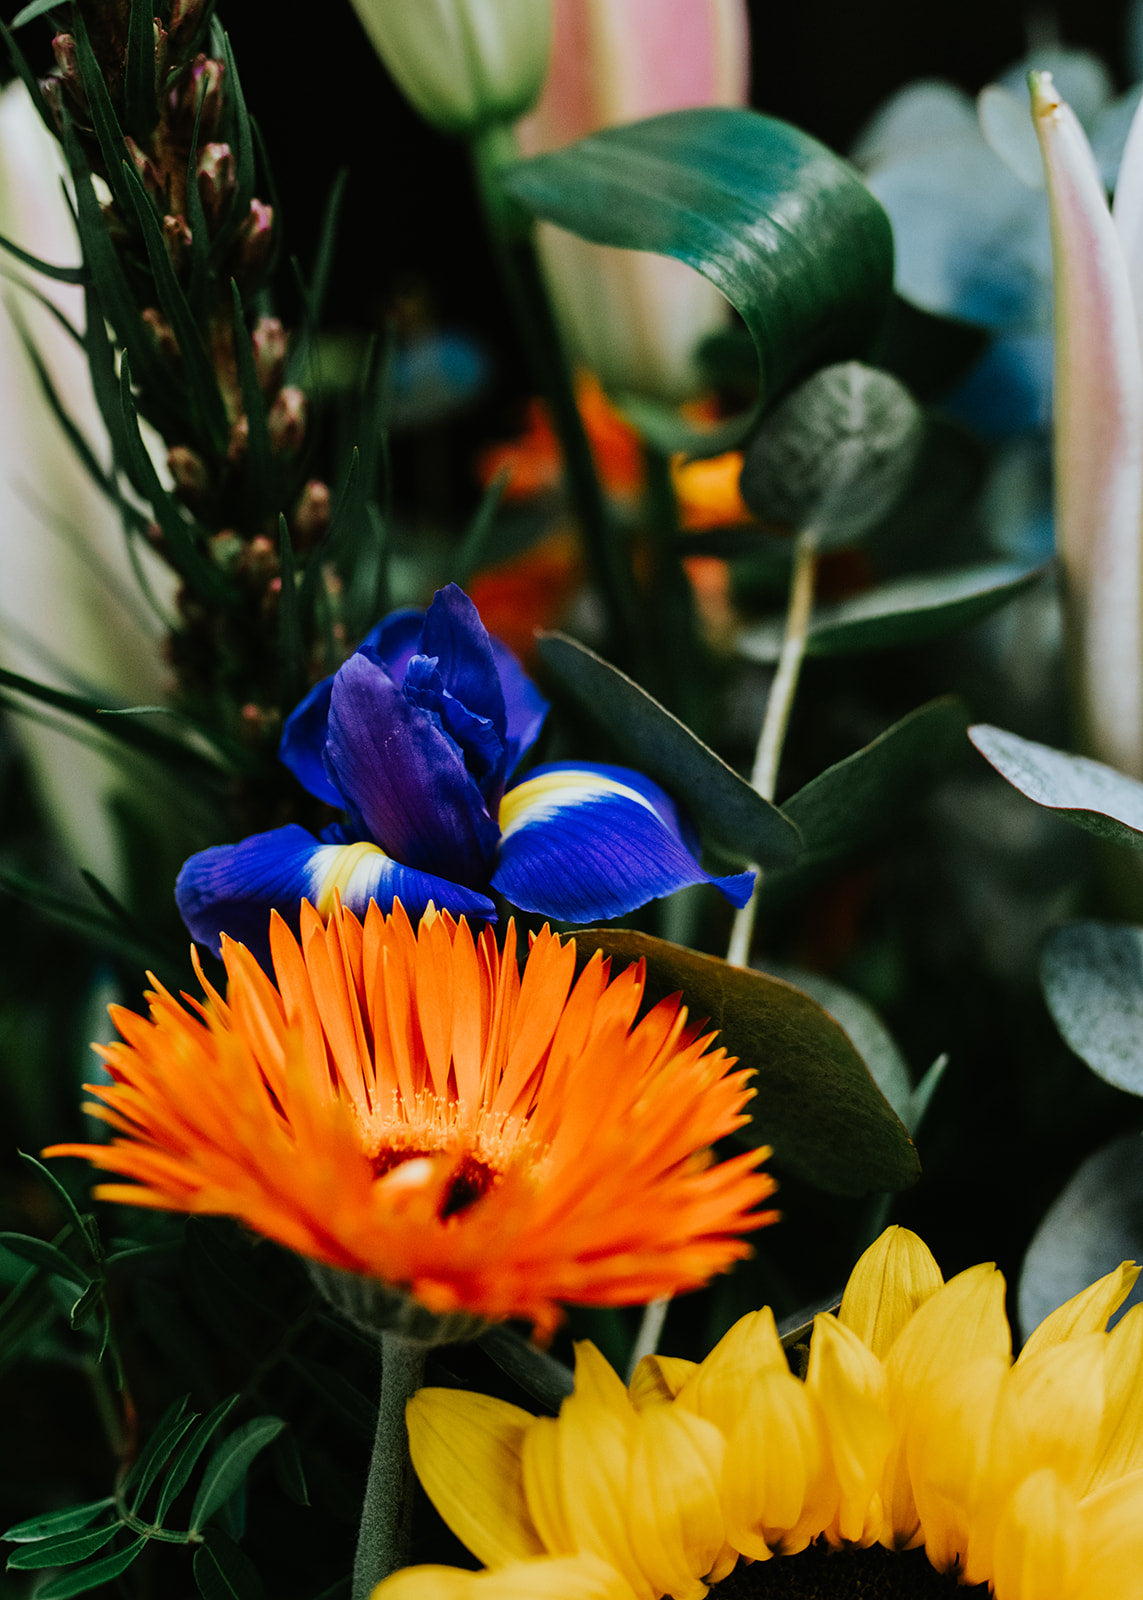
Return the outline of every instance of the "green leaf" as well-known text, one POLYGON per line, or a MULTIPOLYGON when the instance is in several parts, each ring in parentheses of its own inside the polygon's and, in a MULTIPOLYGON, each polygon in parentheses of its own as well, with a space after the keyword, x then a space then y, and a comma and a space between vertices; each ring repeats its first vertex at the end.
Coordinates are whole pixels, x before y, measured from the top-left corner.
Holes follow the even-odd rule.
POLYGON ((243 311, 241 294, 235 280, 231 279, 234 343, 244 412, 248 423, 248 440, 245 473, 249 498, 258 513, 264 514, 274 496, 275 482, 275 464, 270 440, 266 402, 257 376, 251 339, 243 311))
POLYGON ((84 283, 87 279, 88 275, 84 266, 72 267, 60 266, 47 262, 25 250, 4 236, 0 234, 0 248, 10 254, 25 265, 56 281, 72 284, 84 283))
POLYGON ((49 1538, 76 1531, 87 1526, 102 1512, 114 1506, 114 1496, 108 1496, 96 1501, 35 1517, 15 1525, 0 1535, 6 1542, 20 1543, 49 1538))
POLYGON ((1102 838, 1143 849, 1143 784, 1097 761, 1055 749, 984 723, 969 728, 969 737, 978 750, 1009 783, 1036 804, 1102 838))
POLYGON ((911 1133, 915 1131, 910 1122, 913 1093, 912 1081, 903 1057, 879 1016, 860 996, 817 973, 766 960, 765 971, 805 992, 827 1011, 845 1032, 864 1062, 872 1078, 896 1114, 911 1133))
POLYGON ((207 1530, 206 1542, 196 1551, 193 1564, 194 1577, 203 1600, 263 1600, 264 1587, 255 1567, 236 1542, 220 1529, 215 1527, 207 1530))
POLYGON ((216 1451, 207 1467, 194 1504, 189 1531, 200 1532, 205 1523, 230 1497, 244 1481, 248 1470, 258 1453, 278 1435, 286 1425, 282 1419, 270 1415, 253 1419, 228 1437, 216 1451))
MULTIPOLYGON (((982 619, 1037 582, 1049 570, 1050 564, 1031 567, 1010 563, 994 563, 898 579, 842 601, 816 607, 810 625, 806 653, 817 656, 832 656, 920 643, 982 619)), ((755 661, 775 662, 780 654, 783 624, 776 620, 742 632, 736 644, 740 654, 755 661)))
POLYGON ((124 179, 126 149, 123 135, 103 73, 93 49, 82 9, 77 9, 72 12, 71 27, 76 49, 76 65, 83 85, 90 121, 98 142, 103 162, 105 176, 116 204, 126 219, 130 211, 124 179))
POLYGON ((34 1172, 39 1179, 50 1191, 79 1236, 87 1246, 94 1259, 96 1253, 89 1234, 90 1216, 81 1214, 69 1192, 52 1171, 35 1157, 25 1151, 17 1151, 18 1155, 24 1164, 34 1172))
POLYGON ((159 1498, 154 1521, 161 1525, 174 1502, 185 1487, 194 1469, 214 1434, 241 1397, 235 1393, 220 1402, 206 1416, 201 1418, 171 1459, 159 1498))
POLYGON ((69 1324, 73 1330, 80 1328, 88 1319, 104 1298, 104 1286, 102 1280, 98 1279, 86 1284, 78 1298, 73 1303, 69 1312, 69 1324))
POLYGON ((755 1074, 756 1099, 749 1103, 751 1122, 738 1136, 750 1145, 772 1144, 776 1160, 827 1192, 850 1195, 908 1188, 919 1176, 919 1162, 905 1129, 877 1087, 846 1033, 814 999, 784 981, 626 929, 589 929, 575 932, 576 953, 602 952, 617 964, 643 959, 647 968, 647 999, 652 1003, 681 990, 693 1017, 708 1018, 726 1049, 755 1074))
POLYGON ((475 571, 487 563, 491 543, 504 492, 511 474, 509 467, 504 467, 493 478, 485 489, 479 506, 460 544, 453 561, 452 580, 464 589, 475 571))
MULTIPOLYGON (((1085 1160, 1047 1211, 1034 1236, 1023 1263, 1018 1290, 1019 1321, 1025 1338, 1052 1312, 1099 1277, 1116 1269, 1123 1260, 1143 1260, 1143 1140, 1135 1135, 1113 1141, 1085 1160)), ((1126 1302, 1127 1308, 1143 1299, 1143 1286, 1138 1284, 1126 1302)))
POLYGON ((821 551, 852 544, 886 515, 907 487, 915 467, 924 432, 920 408, 902 384, 886 372, 852 361, 820 369, 769 412, 747 447, 740 482, 743 498, 756 515, 799 531, 812 528, 821 551))
POLYGON ((963 753, 968 716, 960 701, 944 696, 915 710, 853 755, 832 766, 784 802, 783 810, 800 829, 805 849, 792 871, 814 868, 868 846, 892 830, 942 772, 963 753))
MULTIPOLYGON (((760 402, 777 393, 797 372, 860 352, 871 341, 886 311, 892 287, 893 249, 889 219, 852 167, 802 131, 778 120, 738 108, 708 107, 686 110, 603 130, 570 146, 508 167, 499 179, 510 196, 534 214, 600 244, 651 251, 684 261, 712 281, 742 316, 754 340, 761 371, 760 402)), ((754 415, 703 437, 696 448, 715 454, 740 441, 754 415)), ((678 447, 678 441, 657 437, 656 444, 678 447)))
POLYGON ((1065 1042, 1101 1079, 1131 1094, 1143 1096, 1143 928, 1085 920, 1056 929, 1047 940, 1039 971, 1047 1005, 1065 1042))
POLYGON ((743 859, 769 867, 787 862, 795 856, 800 844, 797 827, 639 685, 584 646, 564 634, 540 633, 537 648, 546 666, 579 704, 618 740, 634 765, 662 784, 685 805, 700 829, 714 842, 743 859))
POLYGON ((98 1529, 49 1538, 18 1551, 7 1560, 8 1569, 35 1569, 63 1566, 86 1560, 111 1541, 121 1526, 117 1520, 109 1525, 98 1529))
MULTIPOLYGON (((28 91, 33 104, 51 138, 58 138, 59 134, 53 116, 40 87, 40 83, 15 39, 11 30, 4 22, 0 20, 0 34, 3 38, 16 71, 28 91)), ((29 19, 34 7, 27 7, 19 15, 13 25, 29 19)))
POLYGON ((120 1491, 125 1494, 146 1480, 148 1485, 166 1461, 182 1433, 184 1421, 193 1422, 194 1416, 186 1417, 186 1409, 189 1396, 185 1395, 171 1403, 160 1417, 145 1447, 124 1476, 120 1491))
POLYGON ((110 1582, 124 1572, 142 1551, 148 1540, 144 1537, 140 1537, 119 1552, 77 1568, 54 1579, 36 1590, 36 1600, 65 1600, 110 1582))
POLYGON ((280 584, 278 618, 278 657, 280 702, 284 717, 299 703, 306 690, 306 671, 303 646, 300 601, 293 548, 285 515, 279 515, 280 584))
POLYGON ((211 54, 221 58, 224 64, 226 89, 225 104, 230 127, 220 135, 230 144, 235 156, 235 188, 230 208, 212 244, 212 259, 218 264, 229 252, 238 230, 249 214, 255 186, 254 145, 250 119, 229 38, 215 17, 211 24, 211 54))
POLYGON ((492 1324, 479 1335, 477 1341, 486 1354, 523 1389, 555 1414, 561 1403, 574 1389, 574 1374, 565 1364, 537 1347, 515 1330, 502 1324, 492 1324))
POLYGON ((32 0, 29 4, 22 8, 13 19, 11 25, 13 29, 21 27, 27 23, 54 10, 58 11, 62 9, 61 0, 32 0))
POLYGON ((130 0, 123 92, 125 118, 128 130, 138 141, 144 140, 154 126, 158 116, 155 74, 155 50, 153 0, 130 0))

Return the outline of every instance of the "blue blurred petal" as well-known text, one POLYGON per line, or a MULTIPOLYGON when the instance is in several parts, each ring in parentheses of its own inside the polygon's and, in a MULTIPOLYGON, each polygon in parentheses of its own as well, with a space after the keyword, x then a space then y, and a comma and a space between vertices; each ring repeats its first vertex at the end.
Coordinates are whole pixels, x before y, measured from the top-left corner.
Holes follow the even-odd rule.
POLYGON ((420 651, 420 637, 424 619, 424 612, 408 608, 391 613, 379 622, 366 636, 358 649, 373 653, 384 665, 396 682, 402 681, 410 659, 420 651))
POLYGON ((276 907, 296 929, 301 899, 315 900, 321 886, 322 870, 318 861, 324 848, 305 828, 292 824, 247 838, 238 844, 213 847, 193 855, 184 865, 176 881, 175 895, 177 906, 193 938, 218 953, 222 931, 246 944, 264 964, 269 959, 269 913, 276 907))
POLYGON ((358 652, 343 665, 336 677, 332 692, 325 757, 327 773, 341 794, 355 830, 402 863, 468 886, 487 883, 499 833, 456 745, 365 652, 358 652))
POLYGON ((712 882, 737 906, 746 904, 754 877, 748 872, 718 879, 708 876, 682 841, 672 801, 655 784, 628 769, 558 762, 535 770, 506 794, 501 810, 502 840, 500 858, 491 882, 510 902, 524 910, 574 923, 613 918, 693 883, 712 882))
POLYGON ((521 758, 535 743, 549 708, 549 703, 528 677, 512 652, 495 637, 489 638, 505 701, 507 726, 505 776, 510 776, 521 758))
POLYGON ((284 725, 278 753, 281 760, 309 793, 331 805, 340 809, 343 803, 341 796, 331 783, 324 767, 323 759, 330 700, 334 679, 332 675, 313 688, 290 714, 284 725))

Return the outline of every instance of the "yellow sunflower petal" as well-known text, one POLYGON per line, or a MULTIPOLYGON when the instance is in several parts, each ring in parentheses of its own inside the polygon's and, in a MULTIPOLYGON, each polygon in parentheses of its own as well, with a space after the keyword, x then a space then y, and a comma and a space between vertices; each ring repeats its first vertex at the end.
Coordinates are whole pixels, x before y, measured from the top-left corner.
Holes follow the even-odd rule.
POLYGON ((1083 1566, 1078 1585, 1077 1600, 1108 1600, 1112 1597, 1131 1596, 1137 1592, 1143 1570, 1143 1472, 1142 1468, 1108 1485, 1081 1501, 1080 1512, 1082 1530, 1083 1566))
POLYGON ((837 1319, 857 1335, 877 1357, 883 1358, 908 1320, 943 1285, 943 1277, 929 1249, 917 1235, 904 1228, 892 1225, 860 1256, 847 1283, 837 1319))
POLYGON ((638 1411, 652 1404, 672 1401, 688 1378, 697 1368, 697 1363, 685 1359, 654 1354, 642 1358, 635 1368, 628 1390, 630 1401, 638 1411))
POLYGON ((1130 1293, 1141 1270, 1135 1263, 1125 1261, 1116 1269, 1070 1299, 1047 1317, 1032 1333, 1025 1343, 1019 1359, 1024 1360, 1041 1349, 1086 1333, 1104 1330, 1109 1319, 1130 1293))
POLYGON ((905 1451, 911 1489, 928 1558, 938 1570, 947 1570, 967 1555, 985 1483, 985 1473, 1002 1387, 1009 1371, 1008 1363, 995 1355, 984 1355, 960 1367, 926 1392, 906 1426, 905 1451))
POLYGON ((590 1554, 571 1557, 549 1557, 512 1563, 494 1572, 475 1572, 430 1565, 406 1568, 392 1575, 373 1590, 370 1600, 632 1600, 632 1592, 619 1574, 590 1554))
POLYGON ((646 1600, 654 1600, 655 1592, 644 1574, 635 1553, 625 1507, 635 1413, 632 1409, 628 1418, 588 1394, 575 1393, 564 1401, 555 1427, 560 1481, 563 1487, 564 1513, 573 1551, 589 1551, 620 1572, 634 1590, 646 1600))
POLYGON ((713 1423, 728 1435, 741 1413, 741 1397, 746 1387, 755 1377, 768 1370, 787 1371, 787 1361, 778 1337, 772 1311, 767 1306, 738 1320, 683 1384, 677 1395, 677 1404, 713 1423))
POLYGON ((1114 1480, 1143 1468, 1143 1405, 1139 1402, 1143 1389, 1143 1305, 1136 1305, 1125 1314, 1108 1336, 1106 1350, 1106 1399, 1099 1449, 1089 1489, 1093 1491, 1114 1480))
POLYGON ((836 1482, 829 1464, 824 1425, 817 1402, 789 1371, 768 1370, 757 1376, 741 1397, 740 1418, 728 1437, 722 1494, 728 1541, 753 1560, 767 1560, 775 1549, 796 1554, 821 1533, 835 1516, 838 1499, 836 1482))
MULTIPOLYGON (((998 1600, 1072 1600, 1080 1546, 1080 1512, 1073 1494, 1048 1467, 1027 1477, 1008 1500, 998 1524, 992 1568, 992 1586, 998 1600)), ((1107 1591, 1107 1600, 1119 1591, 1107 1591)), ((1120 1592, 1126 1600, 1128 1589, 1120 1592)))
POLYGON ((627 1520, 636 1556, 653 1589, 679 1600, 701 1600, 708 1590, 705 1580, 724 1546, 724 1525, 718 1492, 726 1443, 716 1426, 675 1406, 652 1406, 639 1415, 633 1438, 628 1483, 627 1520))
POLYGON ((888 1388, 884 1366, 856 1334, 828 1314, 815 1318, 806 1383, 807 1390, 818 1400, 826 1420, 830 1454, 839 1492, 838 1512, 826 1536, 847 1543, 869 1544, 881 1537, 883 1517, 880 1483, 892 1433, 888 1409, 888 1388))
POLYGON ((591 1341, 579 1341, 574 1344, 575 1366, 575 1392, 579 1396, 604 1406, 626 1421, 631 1419, 631 1409, 627 1389, 608 1361, 591 1341))
POLYGON ((536 1420, 528 1412, 506 1402, 466 1391, 422 1388, 407 1405, 407 1418, 411 1457, 420 1481, 443 1519, 469 1549, 490 1568, 545 1553, 545 1546, 528 1510, 523 1481, 522 1452, 524 1435, 536 1420))

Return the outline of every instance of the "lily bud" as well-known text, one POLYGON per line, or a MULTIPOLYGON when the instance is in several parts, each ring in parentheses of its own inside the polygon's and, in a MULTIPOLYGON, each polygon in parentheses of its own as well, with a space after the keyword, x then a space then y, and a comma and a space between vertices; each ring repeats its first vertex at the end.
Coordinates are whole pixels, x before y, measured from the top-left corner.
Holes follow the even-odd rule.
POLYGON ((491 124, 513 121, 532 107, 543 87, 551 43, 552 0, 372 0, 351 0, 379 55, 407 98, 424 118, 441 130, 469 135, 491 124))
MULTIPOLYGON (((519 129, 522 148, 531 155, 553 149, 605 127, 691 106, 745 104, 748 67, 748 29, 744 0, 555 0, 555 28, 551 70, 541 103, 519 129)), ((677 402, 694 394, 699 386, 693 354, 702 340, 725 325, 726 301, 706 279, 674 259, 595 245, 547 224, 539 230, 540 249, 561 326, 573 357, 597 375, 608 389, 677 402)))

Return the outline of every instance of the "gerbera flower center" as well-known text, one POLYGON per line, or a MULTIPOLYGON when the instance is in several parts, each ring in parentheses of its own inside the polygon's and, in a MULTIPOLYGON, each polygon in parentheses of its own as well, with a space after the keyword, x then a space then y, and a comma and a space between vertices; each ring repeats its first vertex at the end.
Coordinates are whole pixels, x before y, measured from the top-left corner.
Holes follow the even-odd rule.
MULTIPOLYGON (((491 1189, 500 1176, 496 1169, 470 1152, 461 1152, 457 1163, 448 1180, 438 1211, 441 1220, 461 1213, 491 1189)), ((371 1164, 375 1178, 381 1178, 405 1163, 419 1159, 433 1161, 438 1159, 446 1152, 412 1148, 383 1150, 372 1158, 371 1164)))
POLYGON ((373 1178, 413 1190, 437 1189, 436 1213, 441 1221, 460 1215, 493 1189, 510 1167, 534 1166, 544 1151, 528 1133, 525 1120, 480 1108, 474 1114, 459 1103, 422 1092, 409 1102, 395 1095, 389 1112, 366 1145, 373 1178))
POLYGON ((813 1545, 797 1555, 740 1565, 711 1591, 714 1600, 954 1600, 983 1600, 991 1593, 987 1584, 967 1588, 958 1584, 955 1572, 938 1573, 921 1549, 899 1552, 877 1546, 836 1550, 824 1545, 813 1545))

